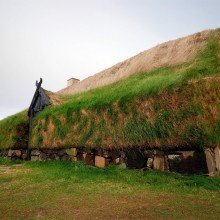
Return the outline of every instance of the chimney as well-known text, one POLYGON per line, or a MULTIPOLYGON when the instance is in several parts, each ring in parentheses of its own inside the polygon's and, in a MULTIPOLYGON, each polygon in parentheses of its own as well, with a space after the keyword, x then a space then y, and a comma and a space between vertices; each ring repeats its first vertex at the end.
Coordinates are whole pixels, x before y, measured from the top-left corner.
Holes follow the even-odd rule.
POLYGON ((67 86, 71 86, 77 84, 79 81, 80 83, 80 80, 75 78, 71 78, 67 80, 67 86))

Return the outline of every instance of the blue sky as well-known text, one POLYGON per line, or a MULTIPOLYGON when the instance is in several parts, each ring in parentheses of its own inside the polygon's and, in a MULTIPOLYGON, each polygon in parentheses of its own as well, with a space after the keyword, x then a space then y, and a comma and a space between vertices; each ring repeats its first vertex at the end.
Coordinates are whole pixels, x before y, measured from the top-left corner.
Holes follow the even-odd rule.
POLYGON ((0 119, 20 111, 28 107, 31 101, 35 88, 35 81, 41 77, 43 78, 43 87, 49 90, 56 91, 66 86, 66 80, 71 77, 83 79, 130 57, 144 50, 151 48, 159 43, 194 33, 206 29, 211 29, 220 27, 220 0, 0 0, 0 100, 0 119))

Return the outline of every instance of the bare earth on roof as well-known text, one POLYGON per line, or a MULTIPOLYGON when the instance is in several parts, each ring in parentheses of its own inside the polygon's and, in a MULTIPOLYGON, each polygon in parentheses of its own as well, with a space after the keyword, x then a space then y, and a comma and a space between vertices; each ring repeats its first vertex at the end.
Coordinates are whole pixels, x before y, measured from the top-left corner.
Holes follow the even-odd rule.
POLYGON ((85 79, 77 84, 68 87, 61 90, 56 93, 60 94, 73 94, 89 90, 93 88, 101 87, 126 78, 133 74, 143 71, 149 71, 165 66, 172 66, 184 63, 194 58, 203 47, 206 43, 208 38, 212 32, 212 30, 206 30, 204 31, 190 35, 189 36, 166 42, 167 43, 160 44, 148 50, 142 52, 137 55, 117 64, 112 67, 105 70, 85 79))

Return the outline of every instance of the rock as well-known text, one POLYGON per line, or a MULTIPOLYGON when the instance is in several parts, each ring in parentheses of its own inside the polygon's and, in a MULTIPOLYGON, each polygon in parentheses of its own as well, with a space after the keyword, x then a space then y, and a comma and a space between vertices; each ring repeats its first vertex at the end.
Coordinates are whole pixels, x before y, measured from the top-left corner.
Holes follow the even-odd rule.
POLYGON ((8 151, 6 150, 1 150, 0 153, 0 157, 7 157, 8 155, 8 151))
POLYGON ((55 149, 51 150, 53 149, 42 149, 42 153, 49 154, 55 153, 57 151, 55 149))
POLYGON ((8 152, 8 157, 11 157, 12 155, 12 150, 10 148, 8 152))
POLYGON ((167 161, 165 156, 159 155, 155 155, 153 163, 153 168, 157 170, 164 171, 168 171, 169 169, 168 165, 168 161, 167 161))
POLYGON ((195 151, 182 151, 182 154, 184 158, 190 157, 194 157, 194 155, 195 151))
POLYGON ((55 156, 55 160, 60 160, 60 156, 56 155, 55 156))
POLYGON ((76 162, 77 161, 77 157, 73 157, 73 162, 76 162))
POLYGON ((153 166, 153 158, 148 158, 147 161, 146 165, 148 168, 152 168, 153 166))
POLYGON ((65 149, 62 149, 58 150, 58 151, 57 155, 60 156, 62 156, 66 154, 66 150, 65 149))
POLYGON ((47 158, 52 160, 56 160, 56 157, 57 155, 53 153, 48 155, 47 154, 47 158))
POLYGON ((216 168, 219 172, 220 170, 220 148, 218 145, 214 150, 215 156, 216 168))
POLYGON ((66 161, 71 161, 71 157, 69 155, 65 155, 61 157, 61 160, 66 161))
POLYGON ((154 150, 145 150, 144 153, 147 157, 152 157, 153 159, 154 155, 154 150))
POLYGON ((34 149, 35 150, 31 150, 31 156, 38 156, 42 153, 38 150, 34 149))
POLYGON ((122 160, 121 161, 121 157, 117 157, 119 158, 114 159, 113 162, 116 166, 117 165, 121 164, 122 160))
POLYGON ((83 161, 85 165, 94 165, 94 155, 89 154, 85 153, 83 155, 83 161))
POLYGON ((31 156, 31 161, 39 161, 39 156, 31 156))
POLYGON ((109 160, 107 158, 99 156, 95 156, 95 166, 98 167, 103 168, 109 165, 109 160))
POLYGON ((39 156, 39 161, 45 161, 46 159, 47 158, 45 153, 41 153, 39 156))
POLYGON ((28 154, 24 153, 23 152, 22 157, 23 160, 27 159, 27 155, 28 154))
POLYGON ((126 163, 122 162, 123 163, 119 164, 119 167, 122 168, 126 168, 126 163))
POLYGON ((171 160, 180 161, 181 159, 181 155, 177 154, 170 154, 172 155, 168 155, 168 159, 171 160))
POLYGON ((77 149, 75 148, 69 148, 71 149, 66 149, 66 153, 71 156, 76 156, 77 154, 77 149))
POLYGON ((11 155, 13 157, 21 157, 22 153, 20 150, 12 150, 11 155))
POLYGON ((102 153, 103 157, 109 158, 110 157, 110 153, 112 153, 108 150, 103 150, 103 155, 102 153))
POLYGON ((207 161, 208 174, 211 176, 215 174, 216 170, 215 155, 214 150, 209 148, 207 148, 205 149, 206 163, 207 161))

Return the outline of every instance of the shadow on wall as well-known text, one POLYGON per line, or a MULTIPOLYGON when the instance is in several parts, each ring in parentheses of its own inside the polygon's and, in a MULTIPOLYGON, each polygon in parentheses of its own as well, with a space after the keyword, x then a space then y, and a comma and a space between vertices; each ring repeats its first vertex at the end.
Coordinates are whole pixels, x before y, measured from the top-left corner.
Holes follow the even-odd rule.
POLYGON ((207 165, 206 161, 206 157, 204 152, 188 151, 182 152, 180 152, 174 155, 168 155, 169 171, 174 172, 176 172, 184 174, 208 173, 207 165))

